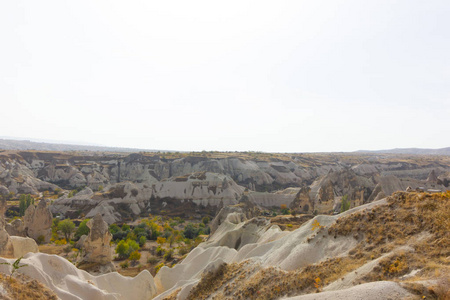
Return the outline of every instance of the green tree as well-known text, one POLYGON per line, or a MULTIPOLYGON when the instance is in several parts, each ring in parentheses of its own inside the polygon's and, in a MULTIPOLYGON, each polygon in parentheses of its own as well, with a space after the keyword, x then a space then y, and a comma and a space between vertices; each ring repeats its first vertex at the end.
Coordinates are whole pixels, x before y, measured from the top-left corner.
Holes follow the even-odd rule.
POLYGON ((19 198, 19 212, 20 216, 24 216, 26 210, 29 206, 33 204, 34 206, 34 198, 32 198, 30 194, 24 195, 26 194, 22 194, 19 198))
POLYGON ((132 262, 132 264, 133 266, 136 262, 137 261, 141 258, 141 254, 136 250, 134 251, 130 254, 129 258, 132 262))
POLYGON ((69 241, 72 233, 73 232, 75 228, 75 224, 70 220, 67 219, 60 222, 59 222, 58 226, 58 230, 62 232, 64 235, 67 241, 69 241))
POLYGON ((34 206, 34 198, 32 198, 30 194, 27 194, 26 197, 26 208, 28 208, 32 203, 34 206))
POLYGON ((113 234, 114 234, 120 231, 121 230, 119 226, 116 224, 111 224, 109 228, 110 233, 113 234))
POLYGON ((75 231, 75 236, 78 240, 82 235, 88 235, 90 231, 89 227, 87 225, 87 221, 88 223, 89 219, 84 219, 80 224, 76 232, 75 231))
POLYGON ((131 252, 135 251, 140 249, 139 244, 134 240, 127 240, 127 242, 129 246, 130 250, 129 248, 129 254, 131 254, 131 252))
POLYGON ((20 216, 24 216, 26 208, 27 208, 26 203, 26 197, 23 193, 21 196, 20 194, 19 201, 19 212, 20 216))
POLYGON ((128 258, 129 254, 129 248, 130 248, 127 242, 123 240, 121 240, 118 244, 115 250, 115 251, 119 256, 119 257, 123 259, 128 258))
POLYGON ((210 222, 210 218, 207 216, 206 216, 202 218, 202 221, 204 225, 206 225, 210 222))
POLYGON ((198 236, 198 229, 191 223, 189 223, 185 228, 183 232, 184 237, 191 239, 193 239, 198 236))
POLYGON ((347 211, 350 207, 350 201, 348 199, 348 195, 344 195, 341 200, 341 209, 340 211, 341 213, 347 211))

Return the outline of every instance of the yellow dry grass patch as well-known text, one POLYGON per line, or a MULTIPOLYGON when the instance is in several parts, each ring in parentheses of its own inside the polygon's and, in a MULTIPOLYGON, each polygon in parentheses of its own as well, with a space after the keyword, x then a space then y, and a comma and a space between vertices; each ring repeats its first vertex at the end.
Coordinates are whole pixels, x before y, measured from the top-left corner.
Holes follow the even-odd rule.
MULTIPOLYGON (((0 284, 7 292, 8 297, 11 299, 32 300, 43 299, 53 300, 57 300, 58 298, 53 292, 43 285, 36 280, 32 280, 27 278, 23 275, 18 275, 15 279, 15 277, 10 278, 0 273, 0 284)), ((1 296, 0 294, 0 299, 5 299, 1 296)))

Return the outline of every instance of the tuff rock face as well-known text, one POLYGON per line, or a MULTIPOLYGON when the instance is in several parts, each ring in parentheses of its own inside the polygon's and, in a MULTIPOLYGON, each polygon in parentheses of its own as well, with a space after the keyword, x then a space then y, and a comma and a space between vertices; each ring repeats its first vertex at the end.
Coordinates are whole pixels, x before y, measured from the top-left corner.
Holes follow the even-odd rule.
POLYGON ((0 229, 0 256, 3 257, 11 258, 14 257, 14 250, 12 242, 10 237, 4 228, 0 229))
POLYGON ((36 241, 42 236, 45 243, 49 242, 51 238, 51 228, 52 224, 53 216, 49 208, 44 200, 41 200, 37 206, 30 205, 25 212, 24 221, 24 225, 28 236, 36 241))
POLYGON ((313 212, 314 208, 312 200, 311 202, 310 194, 309 194, 311 190, 309 187, 304 187, 300 189, 300 190, 297 194, 293 202, 291 203, 290 208, 296 212, 297 213, 309 213, 313 212))
POLYGON ((89 262, 101 264, 107 264, 111 262, 112 258, 110 243, 112 236, 109 230, 108 224, 105 222, 100 214, 97 214, 94 218, 88 221, 87 225, 90 229, 90 233, 83 243, 83 247, 85 255, 82 262, 89 262))
POLYGON ((236 204, 247 188, 249 192, 248 197, 254 203, 266 208, 278 208, 283 204, 290 207, 301 187, 309 187, 310 206, 305 193, 301 194, 303 204, 297 204, 298 213, 315 211, 328 214, 338 211, 344 196, 350 201, 351 208, 382 198, 411 185, 412 190, 422 186, 424 190, 445 190, 450 181, 450 158, 443 156, 423 156, 419 159, 406 155, 352 154, 268 154, 228 153, 165 155, 150 153, 117 154, 113 153, 77 153, 26 151, 0 151, 0 194, 19 193, 38 193, 44 190, 67 189, 57 191, 59 197, 51 206, 52 212, 71 218, 78 218, 82 212, 89 219, 100 213, 108 224, 135 219, 150 214, 169 214, 186 218, 216 214, 220 205, 236 204), (86 188, 71 198, 68 191, 78 187, 86 188))

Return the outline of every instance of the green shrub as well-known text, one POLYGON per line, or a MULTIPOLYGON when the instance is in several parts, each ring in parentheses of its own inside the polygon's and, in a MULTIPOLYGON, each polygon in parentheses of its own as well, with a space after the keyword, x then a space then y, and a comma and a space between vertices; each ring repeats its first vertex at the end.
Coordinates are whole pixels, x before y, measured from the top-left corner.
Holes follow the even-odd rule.
POLYGON ((164 258, 167 262, 167 260, 171 260, 173 257, 173 251, 174 253, 173 249, 170 249, 166 251, 164 255, 164 258))
POLYGON ((39 237, 38 235, 37 241, 36 241, 38 245, 40 245, 44 243, 45 241, 45 237, 44 235, 40 235, 39 237))
POLYGON ((145 236, 141 236, 139 239, 139 244, 141 247, 145 245, 146 241, 146 237, 145 236))
POLYGON ((159 245, 156 249, 156 255, 159 256, 163 256, 165 252, 165 249, 160 246, 159 245))
POLYGON ((178 249, 178 254, 182 256, 190 252, 190 247, 186 245, 182 246, 181 245, 178 249))
POLYGON ((154 256, 150 256, 147 260, 147 262, 153 265, 154 264, 158 262, 159 260, 158 258, 154 256))
POLYGON ((164 266, 164 263, 162 263, 158 264, 155 268, 155 273, 158 273, 160 269, 164 266))
POLYGON ((129 259, 134 262, 140 260, 141 256, 141 254, 136 250, 134 251, 130 254, 129 259))
POLYGON ((122 269, 127 269, 129 266, 128 261, 126 261, 120 264, 120 265, 122 269))
POLYGON ((121 230, 119 226, 116 224, 112 224, 109 226, 109 230, 111 234, 114 234, 120 231, 121 230))
POLYGON ((90 231, 89 227, 87 225, 87 221, 88 223, 89 219, 84 219, 80 224, 76 232, 75 231, 75 236, 78 240, 82 235, 88 235, 90 231))

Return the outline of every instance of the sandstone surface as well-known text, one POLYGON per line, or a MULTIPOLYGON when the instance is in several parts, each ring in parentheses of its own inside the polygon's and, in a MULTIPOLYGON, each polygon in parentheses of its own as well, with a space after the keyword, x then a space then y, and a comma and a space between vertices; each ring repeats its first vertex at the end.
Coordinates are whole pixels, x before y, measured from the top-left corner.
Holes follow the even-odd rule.
POLYGON ((84 256, 82 260, 83 262, 87 262, 103 264, 107 264, 111 262, 112 258, 110 243, 112 236, 109 230, 108 224, 103 220, 100 214, 98 214, 93 218, 86 223, 90 230, 89 234, 84 241, 83 246, 83 250, 84 256))

